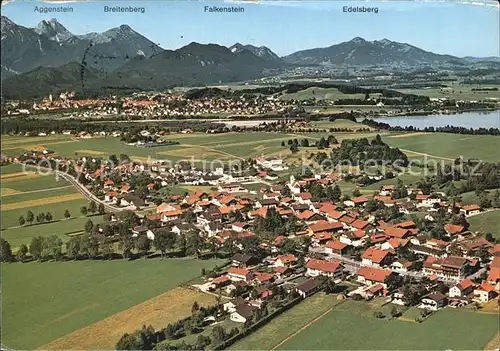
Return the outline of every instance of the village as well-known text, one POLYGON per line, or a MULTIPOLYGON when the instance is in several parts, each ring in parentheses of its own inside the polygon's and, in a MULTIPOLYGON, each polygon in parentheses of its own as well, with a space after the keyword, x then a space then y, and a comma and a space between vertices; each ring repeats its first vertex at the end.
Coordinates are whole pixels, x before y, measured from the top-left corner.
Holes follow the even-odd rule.
POLYGON ((224 252, 230 256, 230 265, 216 271, 204 272, 204 281, 193 284, 191 288, 220 297, 224 305, 224 316, 236 323, 245 323, 273 313, 264 307, 278 295, 305 298, 321 290, 344 286, 343 298, 367 300, 382 297, 401 310, 414 306, 422 310, 422 318, 443 308, 454 308, 472 305, 479 307, 497 297, 500 286, 500 245, 492 238, 469 230, 467 218, 491 209, 451 201, 444 193, 434 192, 424 194, 423 190, 401 184, 381 186, 373 195, 342 194, 336 185, 349 174, 330 171, 309 175, 291 175, 287 181, 279 181, 275 173, 288 169, 283 160, 275 157, 261 157, 246 161, 231 169, 223 167, 210 171, 197 169, 193 164, 170 165, 156 160, 148 170, 145 165, 127 160, 126 155, 121 155, 123 161, 117 166, 103 160, 81 158, 73 169, 80 175, 75 179, 111 210, 108 223, 98 224, 101 228, 94 232, 98 241, 117 241, 119 234, 102 228, 119 221, 120 211, 137 214, 138 222, 130 229, 134 238, 146 237, 153 244, 157 235, 169 235, 176 238, 190 236, 196 243, 194 251, 199 257, 224 252), (173 183, 204 187, 210 191, 201 190, 172 196, 164 191, 173 183), (326 194, 318 198, 318 186, 326 194), (396 191, 405 193, 404 197, 394 196, 396 191))

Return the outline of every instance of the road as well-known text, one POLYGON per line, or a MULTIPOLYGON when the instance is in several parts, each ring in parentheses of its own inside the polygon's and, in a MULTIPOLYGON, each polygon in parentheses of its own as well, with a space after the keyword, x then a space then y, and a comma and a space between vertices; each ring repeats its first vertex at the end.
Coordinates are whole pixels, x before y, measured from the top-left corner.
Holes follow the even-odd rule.
POLYGON ((68 181, 75 187, 80 194, 90 201, 94 201, 97 204, 102 204, 108 212, 119 212, 123 210, 123 209, 114 206, 109 203, 98 198, 87 189, 84 185, 80 183, 72 176, 67 173, 59 171, 56 171, 56 176, 68 181))
MULTIPOLYGON (((67 173, 59 171, 55 171, 56 178, 59 177, 67 181, 76 188, 77 191, 89 201, 93 201, 97 204, 103 204, 104 208, 109 212, 119 212, 125 209, 116 207, 105 201, 99 199, 93 194, 82 184, 78 182, 76 178, 67 173)), ((28 168, 37 168, 37 170, 53 171, 52 169, 40 166, 24 165, 28 168)))

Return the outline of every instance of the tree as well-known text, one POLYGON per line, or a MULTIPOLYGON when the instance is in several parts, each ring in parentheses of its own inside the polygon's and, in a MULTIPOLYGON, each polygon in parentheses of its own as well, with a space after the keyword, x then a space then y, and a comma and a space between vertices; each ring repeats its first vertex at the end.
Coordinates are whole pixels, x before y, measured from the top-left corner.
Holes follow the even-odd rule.
POLYGON ((86 206, 82 206, 80 209, 80 213, 84 216, 86 216, 88 212, 88 210, 86 206))
POLYGON ((28 253, 28 247, 24 244, 22 244, 19 248, 16 254, 16 256, 18 261, 23 262, 25 259, 28 253))
POLYGON ((66 218, 70 218, 71 216, 71 215, 68 209, 66 209, 64 213, 64 217, 66 218))
POLYGON ((36 219, 37 223, 41 223, 45 221, 45 214, 44 212, 40 212, 37 216, 36 219))
POLYGON ((374 317, 375 317, 379 319, 385 318, 384 317, 384 316, 382 312, 378 311, 374 312, 374 317))
POLYGON ((47 222, 48 222, 52 221, 53 217, 51 213, 49 212, 48 211, 45 215, 45 218, 47 222))
POLYGON ((500 191, 497 189, 494 193, 491 202, 491 206, 495 208, 500 208, 500 191))
POLYGON ((6 240, 2 238, 0 238, 0 262, 8 262, 12 261, 13 257, 11 248, 10 243, 6 240))
POLYGON ((99 245, 100 251, 101 249, 102 254, 105 259, 111 259, 114 253, 114 248, 111 242, 106 241, 108 240, 103 240, 99 245))
POLYGON ((43 241, 44 241, 43 237, 39 236, 40 237, 33 237, 30 244, 29 248, 29 252, 34 259, 39 260, 41 259, 42 255, 43 245, 43 241))
POLYGON ((84 229, 86 233, 91 233, 94 226, 94 225, 91 219, 88 219, 86 223, 85 224, 84 229))
POLYGON ((156 250, 159 250, 161 253, 161 258, 163 259, 165 255, 167 250, 171 250, 174 247, 176 239, 176 234, 173 232, 169 231, 165 229, 160 229, 155 233, 155 237, 153 243, 153 244, 156 250))
POLYGON ((30 210, 28 210, 26 218, 26 221, 31 225, 34 220, 34 213, 30 210))
POLYGON ((399 316, 399 311, 395 308, 397 307, 393 306, 392 307, 390 312, 392 317, 395 318, 399 316))
POLYGON ((130 258, 132 254, 132 250, 134 249, 134 243, 131 236, 127 233, 122 232, 121 234, 120 232, 120 241, 119 246, 120 248, 123 252, 123 257, 126 258, 130 258))
POLYGON ((97 206, 95 202, 96 201, 91 201, 89 204, 88 211, 92 214, 96 213, 97 211, 97 206))
POLYGON ((226 337, 224 328, 220 326, 215 326, 212 330, 212 335, 213 345, 215 346, 221 343, 225 340, 225 336, 226 337))
POLYGON ((200 309, 198 304, 197 301, 193 301, 195 302, 193 303, 191 311, 192 315, 195 315, 199 310, 200 309))
POLYGON ((146 258, 146 255, 151 247, 151 242, 149 238, 145 235, 140 235, 137 239, 135 243, 135 246, 139 253, 146 258))
POLYGON ((110 155, 109 158, 110 161, 115 167, 119 165, 119 161, 116 155, 114 154, 110 155))
POLYGON ((104 204, 100 203, 99 202, 98 209, 99 210, 97 210, 100 215, 104 215, 105 213, 105 209, 104 204))
POLYGON ((332 196, 328 198, 333 202, 338 202, 341 198, 342 195, 340 187, 337 185, 336 184, 333 188, 331 195, 332 196))
POLYGON ((20 226, 22 226, 26 223, 25 219, 23 215, 20 215, 19 219, 18 220, 20 226))
POLYGON ((298 152, 298 148, 296 144, 292 144, 289 149, 290 149, 291 153, 293 154, 297 152, 298 152))
POLYGON ((66 249, 68 257, 76 260, 80 251, 80 239, 77 237, 72 237, 66 244, 66 249))

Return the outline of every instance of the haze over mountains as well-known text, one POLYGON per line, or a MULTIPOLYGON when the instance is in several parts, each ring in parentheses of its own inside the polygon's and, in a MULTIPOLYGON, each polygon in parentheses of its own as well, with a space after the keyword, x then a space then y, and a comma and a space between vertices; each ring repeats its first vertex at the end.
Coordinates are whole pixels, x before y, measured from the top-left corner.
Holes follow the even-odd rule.
MULTIPOLYGON (((389 40, 367 41, 359 37, 327 47, 299 51, 281 58, 270 49, 264 46, 259 47, 237 43, 228 48, 220 45, 192 43, 177 50, 165 50, 127 25, 122 25, 101 33, 74 35, 55 19, 40 22, 35 28, 22 27, 2 15, 1 19, 2 73, 4 96, 34 96, 61 89, 77 88, 85 85, 97 90, 107 88, 148 89, 160 89, 178 85, 196 85, 249 80, 301 66, 390 65, 416 67, 424 65, 470 65, 486 59, 469 57, 463 58, 432 53, 408 44, 395 42, 389 40)), ((487 61, 495 61, 499 58, 488 58, 487 61)))

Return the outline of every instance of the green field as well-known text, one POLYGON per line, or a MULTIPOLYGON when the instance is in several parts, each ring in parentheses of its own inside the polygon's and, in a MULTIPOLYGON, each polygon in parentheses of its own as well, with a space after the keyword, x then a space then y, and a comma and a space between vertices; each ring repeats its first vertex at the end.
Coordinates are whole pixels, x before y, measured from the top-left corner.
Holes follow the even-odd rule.
POLYGON ((279 342, 301 328, 305 324, 327 310, 332 306, 338 303, 335 296, 322 293, 318 293, 310 297, 288 310, 259 329, 230 347, 231 350, 250 350, 255 349, 270 350, 279 342))
POLYGON ((473 158, 478 158, 484 161, 495 162, 500 162, 500 155, 498 151, 500 148, 500 138, 496 136, 484 135, 467 135, 444 133, 431 133, 427 134, 411 135, 401 137, 387 136, 382 139, 393 147, 397 147, 410 154, 413 152, 427 154, 445 159, 443 161, 449 161, 461 156, 466 159, 473 158))
POLYGON ((483 88, 487 87, 492 88, 496 87, 500 89, 500 85, 468 85, 456 84, 447 89, 444 89, 437 87, 414 89, 395 89, 398 91, 408 94, 424 95, 433 98, 446 98, 456 100, 475 100, 479 101, 483 100, 500 99, 500 90, 496 91, 472 91, 473 88, 483 88))
POLYGON ((360 314, 357 304, 366 304, 366 302, 349 301, 334 308, 334 310, 287 341, 278 348, 282 350, 367 350, 379 349, 418 350, 459 349, 463 350, 482 349, 494 336, 498 330, 498 316, 493 314, 480 314, 472 311, 447 309, 438 312, 422 323, 415 323, 403 321, 384 319, 380 320, 368 315, 360 314))
POLYGON ((468 218, 468 222, 470 223, 470 229, 473 231, 479 231, 485 233, 491 233, 495 238, 500 239, 500 210, 496 210, 484 213, 474 216, 468 218))
MULTIPOLYGON (((103 216, 93 216, 91 217, 82 217, 72 218, 68 220, 64 220, 41 224, 27 225, 20 227, 2 230, 2 237, 9 242, 13 250, 23 244, 29 245, 33 237, 57 235, 63 242, 67 242, 71 238, 67 235, 78 232, 83 232, 85 224, 90 218, 95 225, 103 221, 103 216)), ((57 218, 62 217, 61 213, 57 214, 53 213, 54 217, 57 218)), ((80 214, 75 212, 74 216, 81 216, 80 214)), ((34 212, 36 217, 36 212, 34 212)))
POLYGON ((202 267, 209 268, 221 261, 205 261, 189 259, 149 260, 139 259, 134 261, 121 260, 111 261, 83 261, 75 262, 15 263, 2 265, 2 318, 2 342, 4 346, 17 349, 33 349, 71 332, 135 305, 169 290, 190 279, 199 275, 202 267))
MULTIPOLYGON (((283 94, 280 98, 283 100, 289 100, 293 99, 298 100, 305 100, 309 99, 326 100, 349 99, 364 99, 366 95, 362 94, 345 94, 341 92, 336 88, 326 88, 312 87, 293 93, 289 93, 283 94)), ((371 94, 374 96, 377 94, 371 94)))

